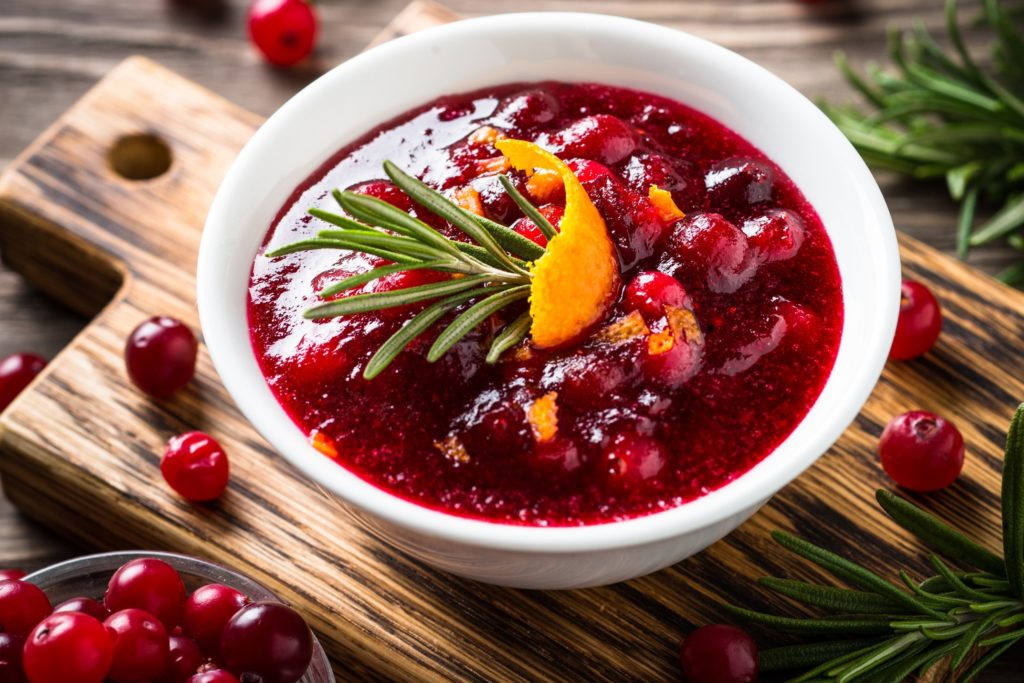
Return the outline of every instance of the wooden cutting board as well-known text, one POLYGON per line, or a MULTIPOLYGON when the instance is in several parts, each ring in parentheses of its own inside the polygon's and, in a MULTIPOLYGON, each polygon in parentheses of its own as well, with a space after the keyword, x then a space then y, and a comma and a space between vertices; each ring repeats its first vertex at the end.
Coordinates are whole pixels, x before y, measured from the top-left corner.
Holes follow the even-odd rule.
MULTIPOLYGON (((906 273, 930 285, 945 305, 946 324, 938 347, 922 361, 890 365, 861 415, 832 450, 735 533, 698 556, 649 577, 609 587, 568 592, 527 592, 482 585, 437 572, 401 554, 350 522, 334 503, 277 457, 237 413, 203 350, 196 379, 184 393, 167 402, 148 401, 128 384, 121 350, 132 327, 151 314, 169 314, 197 325, 193 279, 196 250, 208 205, 227 167, 261 119, 147 60, 135 58, 116 68, 12 164, 0 182, 0 249, 7 264, 54 297, 95 318, 0 419, 0 468, 6 493, 24 512, 88 547, 172 549, 230 564, 267 584, 304 611, 334 662, 340 679, 469 680, 677 680, 676 642, 692 625, 726 618, 715 602, 727 600, 763 609, 772 602, 751 583, 763 573, 804 577, 814 574, 771 544, 770 529, 790 529, 890 575, 901 565, 924 570, 920 549, 873 506, 873 489, 889 484, 875 457, 876 438, 890 416, 914 407, 938 411, 957 422, 969 445, 964 476, 950 490, 916 499, 994 548, 999 535, 998 498, 1001 444, 1013 407, 1024 398, 1024 296, 907 237, 901 240, 906 273), (157 462, 167 437, 194 428, 210 432, 229 449, 234 471, 230 491, 216 506, 191 506, 172 494, 161 480, 157 462)), ((414 4, 389 27, 384 39, 451 19, 444 9, 414 4)))

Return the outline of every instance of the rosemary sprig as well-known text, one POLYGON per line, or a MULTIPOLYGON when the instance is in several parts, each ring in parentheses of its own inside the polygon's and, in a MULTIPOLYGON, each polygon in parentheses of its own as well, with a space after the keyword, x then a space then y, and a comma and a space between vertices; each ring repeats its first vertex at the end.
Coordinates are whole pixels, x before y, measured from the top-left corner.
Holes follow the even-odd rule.
MULTIPOLYGON (((822 105, 824 109, 870 164, 921 179, 944 179, 951 197, 961 204, 956 230, 957 252, 965 258, 970 248, 1018 235, 1024 223, 1024 42, 1020 21, 1000 0, 983 0, 983 20, 992 33, 992 65, 983 69, 964 47, 957 14, 957 0, 946 0, 946 28, 952 48, 944 51, 923 26, 890 34, 890 58, 895 70, 889 71, 868 63, 865 77, 854 71, 841 53, 837 55, 837 66, 851 85, 861 94, 870 107, 866 110, 846 106, 822 105), (987 221, 977 219, 978 206, 992 206, 996 211, 987 221)), ((999 275, 1007 283, 1024 283, 1024 268, 1019 263, 999 275)))
MULTIPOLYGON (((335 189, 331 194, 345 214, 312 207, 308 213, 333 227, 319 231, 315 238, 302 240, 267 252, 269 258, 316 249, 350 250, 378 256, 392 262, 329 284, 318 293, 326 301, 305 311, 307 319, 331 318, 423 302, 432 302, 411 318, 382 345, 366 365, 363 375, 368 380, 380 374, 408 345, 448 314, 458 313, 439 333, 425 357, 434 363, 475 328, 499 311, 524 301, 530 294, 531 275, 529 264, 546 253, 544 248, 505 226, 467 211, 388 160, 383 165, 386 175, 418 205, 445 220, 470 241, 449 238, 419 218, 375 197, 335 189), (412 270, 431 270, 454 274, 452 279, 390 291, 365 293, 339 297, 347 291, 386 276, 412 270)), ((491 364, 528 335, 532 321, 528 311, 523 311, 493 337, 485 360, 491 364)), ((514 202, 529 216, 534 216, 542 230, 552 238, 556 231, 538 210, 502 175, 502 181, 514 202)))
POLYGON ((979 571, 956 571, 938 554, 928 557, 937 574, 919 583, 901 570, 899 583, 887 580, 831 552, 779 530, 772 535, 777 543, 861 590, 854 590, 771 577, 760 579, 760 585, 797 602, 825 610, 825 616, 787 617, 723 605, 732 614, 780 631, 829 637, 825 641, 785 646, 761 651, 760 662, 762 671, 801 671, 790 682, 829 681, 837 683, 884 682, 896 683, 916 673, 920 676, 945 659, 960 681, 969 681, 1017 641, 1024 640, 1024 423, 1024 403, 1016 411, 1007 436, 1002 484, 1003 557, 999 557, 912 503, 887 491, 877 491, 877 500, 892 519, 935 550, 979 571), (964 666, 976 653, 981 655, 971 666, 964 666))

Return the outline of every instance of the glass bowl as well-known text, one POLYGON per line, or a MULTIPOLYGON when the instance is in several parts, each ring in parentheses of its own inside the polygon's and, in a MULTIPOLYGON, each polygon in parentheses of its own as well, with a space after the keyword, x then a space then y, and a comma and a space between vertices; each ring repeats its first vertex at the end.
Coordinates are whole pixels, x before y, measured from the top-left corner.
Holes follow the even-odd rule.
MULTIPOLYGON (((117 569, 129 561, 142 558, 157 558, 177 569, 189 593, 204 584, 219 583, 234 588, 256 601, 283 602, 264 586, 234 570, 206 560, 175 553, 147 551, 124 551, 89 555, 58 563, 37 571, 24 578, 44 590, 53 605, 78 597, 102 598, 110 578, 117 569)), ((312 661, 300 683, 335 683, 331 665, 314 634, 312 661)))

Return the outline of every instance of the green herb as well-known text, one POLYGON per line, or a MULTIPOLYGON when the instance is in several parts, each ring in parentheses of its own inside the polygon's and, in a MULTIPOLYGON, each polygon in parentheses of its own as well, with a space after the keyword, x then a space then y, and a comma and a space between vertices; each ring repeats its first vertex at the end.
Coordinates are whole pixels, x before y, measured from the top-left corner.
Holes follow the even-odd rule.
MULTIPOLYGON (((334 282, 319 291, 320 297, 330 300, 305 311, 306 318, 319 319, 360 313, 429 301, 433 303, 410 319, 384 343, 366 365, 363 375, 370 380, 384 370, 411 342, 445 316, 468 304, 440 333, 427 353, 427 360, 434 363, 464 337, 496 313, 529 297, 531 278, 529 263, 544 255, 545 249, 505 226, 469 212, 387 160, 383 168, 388 177, 417 204, 450 223, 471 241, 452 240, 426 223, 382 200, 353 192, 333 191, 333 196, 347 216, 313 207, 308 213, 334 226, 319 232, 317 236, 275 249, 265 255, 272 258, 312 249, 343 249, 374 255, 395 262, 334 282), (367 293, 334 299, 339 294, 385 276, 421 268, 455 274, 459 277, 424 285, 384 292, 367 293)), ((522 341, 528 334, 532 320, 526 310, 494 335, 486 360, 494 364, 505 351, 522 341)), ((503 175, 501 180, 515 202, 530 216, 537 215, 541 229, 553 236, 555 230, 503 175)))
MULTIPOLYGON (((984 0, 983 20, 992 33, 992 65, 984 68, 966 51, 958 25, 957 0, 946 0, 946 23, 951 48, 944 50, 922 26, 890 34, 890 56, 895 70, 885 70, 868 63, 865 77, 855 72, 840 53, 836 61, 844 76, 868 103, 868 110, 832 105, 822 107, 870 164, 921 179, 944 179, 952 198, 961 203, 956 235, 958 253, 964 258, 970 248, 1019 235, 1024 222, 1024 39, 1019 18, 997 0, 984 0), (975 217, 979 205, 993 206, 996 213, 983 222, 975 217)), ((1024 283, 1024 266, 1019 263, 1000 274, 1000 278, 1009 283, 1024 283)), ((1007 240, 1021 249, 1019 240, 1007 240)))
POLYGON ((822 642, 792 645, 761 651, 760 662, 762 671, 800 671, 791 682, 813 681, 895 683, 915 673, 921 675, 946 658, 960 681, 969 681, 1013 644, 1024 639, 1024 403, 1016 410, 1007 439, 1002 482, 1003 558, 908 501, 882 489, 876 493, 877 500, 890 517, 938 553, 928 557, 937 574, 919 583, 903 570, 899 582, 889 581, 827 550, 778 530, 772 538, 786 549, 822 567, 858 590, 771 577, 762 578, 759 584, 797 602, 823 609, 827 614, 815 617, 789 617, 757 612, 730 605, 724 607, 740 617, 781 631, 829 637, 822 642), (977 571, 956 571, 940 556, 946 556, 977 571), (976 654, 982 654, 971 666, 965 664, 976 654))

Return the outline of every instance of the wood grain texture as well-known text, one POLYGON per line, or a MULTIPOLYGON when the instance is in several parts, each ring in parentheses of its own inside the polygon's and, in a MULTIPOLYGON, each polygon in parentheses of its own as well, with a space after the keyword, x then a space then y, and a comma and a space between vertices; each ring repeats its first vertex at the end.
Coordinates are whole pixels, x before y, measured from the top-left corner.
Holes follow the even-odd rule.
POLYGON ((922 361, 890 366, 863 413, 829 454, 734 534, 698 556, 648 578, 604 588, 560 593, 528 592, 485 586, 443 575, 395 552, 349 522, 332 503, 272 454, 232 407, 203 352, 196 383, 170 402, 149 403, 126 385, 121 360, 122 341, 136 323, 152 313, 170 313, 194 323, 193 263, 200 225, 218 180, 259 119, 143 60, 121 65, 10 168, 0 183, 0 248, 8 264, 87 315, 112 291, 116 296, 0 420, 0 463, 7 495, 34 518, 91 548, 143 547, 177 549, 228 563, 275 588, 305 611, 334 659, 340 679, 467 680, 676 680, 675 645, 691 625, 724 618, 715 602, 726 600, 757 607, 779 606, 750 585, 762 573, 809 577, 815 574, 771 545, 769 529, 788 528, 889 575, 899 565, 925 571, 920 549, 882 517, 871 501, 874 488, 887 485, 873 451, 888 416, 915 407, 941 411, 960 425, 970 446, 965 474, 954 488, 917 500, 995 548, 999 530, 997 498, 1001 443, 1013 406, 1024 397, 1024 378, 1014 371, 1024 362, 1024 297, 907 237, 902 240, 905 268, 935 289, 947 312, 946 331, 936 350, 922 361), (226 499, 210 507, 189 506, 170 494, 160 480, 157 454, 168 435, 198 427, 221 439, 232 455, 234 477, 226 499), (130 184, 111 173, 105 159, 109 146, 120 134, 151 131, 168 141, 176 158, 171 172, 154 180, 130 184), (80 270, 73 265, 107 265, 80 270))

